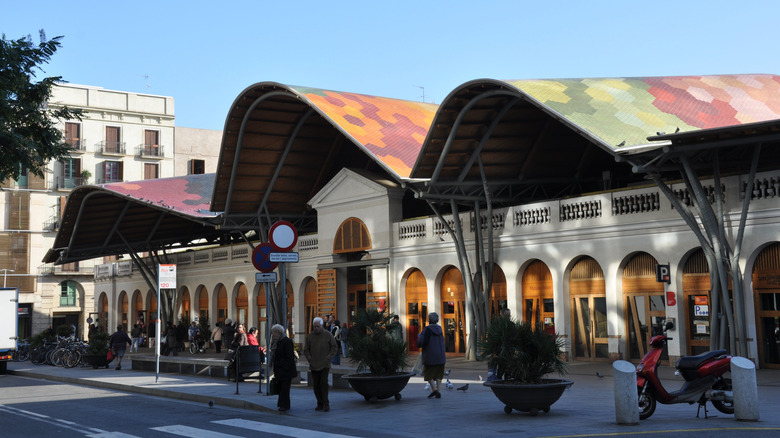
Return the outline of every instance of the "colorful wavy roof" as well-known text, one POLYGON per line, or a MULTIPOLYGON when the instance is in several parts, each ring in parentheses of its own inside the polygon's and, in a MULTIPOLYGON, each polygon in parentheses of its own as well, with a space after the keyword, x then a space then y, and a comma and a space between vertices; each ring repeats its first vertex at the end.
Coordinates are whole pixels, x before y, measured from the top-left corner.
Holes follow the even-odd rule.
POLYGON ((537 80, 509 80, 505 82, 519 89, 589 133, 604 144, 614 148, 648 143, 647 138, 661 132, 672 133, 677 130, 684 131, 730 126, 776 119, 780 119, 780 76, 763 74, 629 78, 537 80))
POLYGON ((342 131, 368 150, 390 169, 401 177, 408 177, 430 128, 439 105, 352 93, 334 91, 302 87, 291 87, 336 124, 342 131))
POLYGON ((198 174, 179 177, 104 184, 99 186, 109 191, 113 192, 194 217, 213 217, 214 213, 209 211, 212 192, 214 188, 215 174, 198 174))

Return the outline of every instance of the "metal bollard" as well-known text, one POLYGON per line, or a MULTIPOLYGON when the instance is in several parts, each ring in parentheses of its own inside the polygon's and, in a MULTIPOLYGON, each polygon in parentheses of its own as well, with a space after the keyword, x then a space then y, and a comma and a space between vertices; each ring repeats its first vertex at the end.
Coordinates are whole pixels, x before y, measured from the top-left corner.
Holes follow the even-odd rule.
POLYGON ((732 357, 731 362, 731 371, 734 402, 735 419, 739 421, 759 421, 759 407, 755 365, 752 361, 743 357, 732 357))
POLYGON ((614 375, 614 392, 616 419, 617 423, 621 425, 637 425, 639 421, 638 391, 637 388, 636 367, 631 363, 623 360, 618 360, 613 363, 614 375))

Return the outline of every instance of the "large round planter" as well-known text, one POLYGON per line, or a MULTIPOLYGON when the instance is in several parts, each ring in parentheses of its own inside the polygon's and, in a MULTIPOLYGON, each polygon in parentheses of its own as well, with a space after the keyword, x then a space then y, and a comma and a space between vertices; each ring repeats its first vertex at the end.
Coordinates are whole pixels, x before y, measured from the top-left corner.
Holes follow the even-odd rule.
POLYGON ((397 401, 401 399, 401 392, 405 387, 410 379, 416 373, 400 373, 392 375, 378 376, 367 373, 358 373, 341 376, 343 379, 347 380, 351 387, 369 402, 375 402, 380 399, 386 399, 394 396, 397 401))
POLYGON ((534 416, 540 411, 549 412, 550 406, 558 400, 566 389, 572 385, 574 381, 562 379, 543 379, 543 383, 539 384, 520 384, 513 381, 505 380, 501 380, 484 382, 484 385, 489 387, 497 398, 505 405, 504 411, 508 414, 515 410, 527 412, 534 416))
POLYGON ((88 364, 92 366, 95 369, 102 367, 108 368, 111 361, 107 360, 107 354, 97 355, 90 354, 82 355, 82 359, 88 364))

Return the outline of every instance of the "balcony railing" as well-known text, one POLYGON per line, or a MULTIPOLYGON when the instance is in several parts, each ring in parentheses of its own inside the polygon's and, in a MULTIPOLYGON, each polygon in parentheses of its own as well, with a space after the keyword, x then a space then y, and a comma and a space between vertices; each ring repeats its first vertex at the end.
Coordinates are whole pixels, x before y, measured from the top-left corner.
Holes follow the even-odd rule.
POLYGON ((65 142, 70 148, 72 152, 83 153, 86 151, 86 139, 66 139, 65 142))
POLYGON ((65 177, 61 176, 52 178, 51 183, 51 190, 69 190, 81 185, 85 183, 84 178, 78 177, 65 177))
POLYGON ((105 155, 125 155, 125 142, 117 142, 101 141, 97 147, 97 153, 105 155))
POLYGON ((89 265, 85 266, 81 264, 74 266, 71 264, 62 265, 44 264, 38 267, 38 275, 94 275, 95 268, 94 265, 89 265))
POLYGON ((164 156, 164 146, 159 145, 141 144, 136 149, 136 156, 140 157, 163 158, 164 156))

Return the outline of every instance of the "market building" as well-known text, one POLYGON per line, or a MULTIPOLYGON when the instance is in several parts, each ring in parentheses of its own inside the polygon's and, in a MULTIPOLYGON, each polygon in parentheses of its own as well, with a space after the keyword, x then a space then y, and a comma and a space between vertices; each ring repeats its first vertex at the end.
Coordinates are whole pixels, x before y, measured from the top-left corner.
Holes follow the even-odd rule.
POLYGON ((710 349, 717 285, 711 285, 708 241, 727 245, 735 258, 745 291, 731 291, 737 315, 728 314, 731 325, 745 325, 726 341, 762 367, 780 367, 779 211, 780 181, 780 77, 769 75, 727 75, 723 76, 508 81, 480 80, 460 85, 439 105, 268 83, 257 83, 238 95, 227 117, 215 173, 149 181, 81 187, 72 190, 58 234, 44 261, 60 264, 106 256, 129 255, 131 259, 98 266, 94 283, 94 312, 110 326, 157 314, 152 268, 161 262, 178 265, 173 318, 205 316, 212 322, 229 318, 261 327, 269 314, 264 283, 255 283, 251 249, 266 238, 268 226, 283 218, 298 227, 300 262, 285 264, 288 318, 295 338, 305 333, 312 317, 331 313, 344 323, 359 308, 379 307, 401 316, 410 344, 432 310, 441 314, 448 354, 467 354, 475 313, 464 278, 491 277, 486 313, 508 307, 515 317, 541 324, 566 339, 569 360, 639 360, 647 349, 647 336, 671 318, 677 326, 669 350, 670 359, 710 349), (712 206, 721 235, 702 236, 692 231, 688 209, 701 213, 704 203, 712 206), (656 281, 657 265, 669 265, 669 283, 656 281), (492 270, 479 270, 484 260, 492 270))

